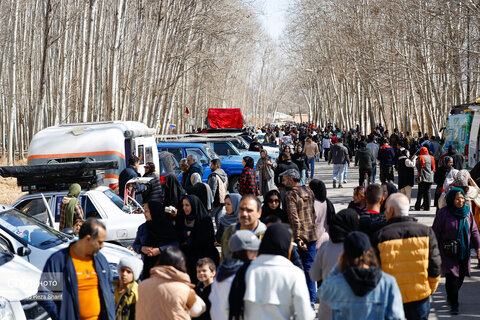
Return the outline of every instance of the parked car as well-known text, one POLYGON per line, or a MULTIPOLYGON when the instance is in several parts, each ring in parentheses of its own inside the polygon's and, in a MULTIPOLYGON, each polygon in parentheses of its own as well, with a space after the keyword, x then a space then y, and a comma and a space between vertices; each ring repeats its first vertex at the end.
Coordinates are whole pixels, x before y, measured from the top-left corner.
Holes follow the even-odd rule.
MULTIPOLYGON (((17 254, 40 270, 42 270, 48 258, 55 252, 66 247, 73 241, 75 241, 73 237, 58 231, 43 223, 35 218, 20 211, 14 208, 6 206, 0 206, 0 251, 6 251, 17 254)), ((118 278, 117 264, 122 257, 135 255, 132 251, 117 245, 106 242, 100 252, 106 257, 114 278, 118 278)))
MULTIPOLYGON (((135 238, 138 227, 145 222, 144 214, 130 214, 130 209, 124 205, 124 201, 112 190, 105 186, 100 186, 89 190, 82 190, 79 200, 85 215, 85 218, 94 217, 102 221, 107 226, 107 236, 106 241, 127 247, 132 244, 135 238)), ((40 193, 34 193, 23 195, 11 205, 24 213, 57 230, 59 229, 60 207, 63 198, 69 193, 66 189, 62 191, 48 191, 40 193), (52 214, 51 218, 46 207, 44 198, 52 214)))
MULTIPOLYGON (((196 154, 199 164, 201 164, 204 170, 204 174, 202 178, 203 182, 207 182, 208 177, 211 173, 210 165, 210 161, 216 158, 220 158, 211 148, 209 145, 200 143, 180 142, 174 141, 169 141, 157 143, 158 152, 165 151, 172 153, 178 162, 183 158, 185 158, 190 154, 196 154)), ((229 191, 232 192, 238 189, 238 183, 243 167, 241 160, 222 159, 222 168, 228 176, 229 182, 229 191)), ((181 176, 179 176, 179 180, 181 180, 181 176)))
POLYGON ((33 299, 28 299, 37 293, 39 283, 41 275, 41 271, 36 267, 28 262, 1 247, 0 248, 0 318, 6 320, 10 319, 19 320, 25 320, 36 319, 40 320, 49 319, 48 313, 33 299))

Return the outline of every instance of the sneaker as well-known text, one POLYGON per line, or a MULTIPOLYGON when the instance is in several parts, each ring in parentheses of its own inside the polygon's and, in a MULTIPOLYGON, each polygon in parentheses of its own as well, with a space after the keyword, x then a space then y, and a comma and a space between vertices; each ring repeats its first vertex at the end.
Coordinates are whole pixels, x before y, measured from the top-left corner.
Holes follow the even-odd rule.
POLYGON ((347 180, 342 181, 345 183, 347 183, 347 180))
POLYGON ((338 188, 343 188, 342 183, 341 185, 340 183, 338 188))
POLYGON ((333 188, 336 188, 336 180, 333 180, 333 188))

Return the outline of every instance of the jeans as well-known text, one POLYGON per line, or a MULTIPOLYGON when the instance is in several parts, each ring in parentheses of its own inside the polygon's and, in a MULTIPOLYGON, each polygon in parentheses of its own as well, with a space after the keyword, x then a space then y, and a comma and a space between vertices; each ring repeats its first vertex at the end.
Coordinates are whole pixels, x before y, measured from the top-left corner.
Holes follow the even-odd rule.
POLYGON ((414 320, 418 319, 419 320, 428 320, 428 318, 430 310, 430 301, 428 296, 427 298, 417 301, 406 303, 404 305, 405 318, 408 320, 414 319, 414 320))
POLYGON ((309 274, 309 270, 310 270, 316 255, 316 241, 306 243, 307 247, 305 251, 298 247, 298 252, 300 256, 304 270, 306 281, 310 296, 311 304, 314 305, 316 298, 316 282, 312 281, 309 274))
POLYGON ((305 186, 306 184, 306 178, 307 172, 306 174, 306 169, 302 169, 300 175, 301 177, 300 182, 300 186, 305 186))
POLYGON ((344 164, 334 164, 333 167, 333 180, 336 181, 338 176, 339 184, 340 185, 341 185, 343 181, 344 172, 345 166, 344 164))
POLYGON ((349 162, 345 163, 344 168, 344 175, 343 180, 345 181, 347 180, 348 168, 348 163, 349 162))
POLYGON ((418 186, 418 190, 417 199, 415 205, 415 210, 420 210, 422 199, 423 201, 423 209, 427 211, 430 209, 431 200, 430 191, 430 190, 432 183, 425 182, 421 182, 418 186))
POLYGON ((311 160, 309 157, 308 162, 310 169, 310 179, 313 179, 314 175, 315 165, 315 158, 311 158, 311 160))

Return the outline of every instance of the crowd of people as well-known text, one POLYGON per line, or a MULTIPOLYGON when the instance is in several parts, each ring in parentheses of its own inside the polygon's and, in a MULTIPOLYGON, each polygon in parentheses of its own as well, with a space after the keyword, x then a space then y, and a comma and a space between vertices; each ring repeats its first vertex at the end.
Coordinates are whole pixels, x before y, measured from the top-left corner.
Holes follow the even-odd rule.
MULTIPOLYGON (((430 312, 430 297, 437 288, 442 274, 446 279, 446 292, 452 315, 459 312, 458 292, 465 278, 471 271, 470 249, 475 249, 480 260, 480 237, 476 218, 479 189, 468 171, 463 169, 463 157, 452 147, 445 155, 437 138, 419 134, 416 139, 395 129, 391 136, 380 125, 370 135, 364 136, 358 130, 342 131, 330 126, 320 129, 309 123, 285 127, 264 127, 264 144, 276 144, 280 149, 280 159, 271 158, 256 138, 250 150, 261 153, 257 162, 245 156, 237 193, 228 193, 228 180, 219 158, 210 162, 211 173, 206 184, 202 182, 203 169, 193 154, 181 161, 181 181, 173 174, 166 178, 161 194, 154 185, 142 190, 145 221, 138 229, 132 248, 141 258, 123 258, 118 265, 119 279, 114 284, 105 258, 98 252, 105 240, 105 225, 91 217, 79 227, 77 242, 49 257, 42 276, 49 280, 63 277, 63 300, 42 302, 51 319, 315 319, 315 304, 318 303, 318 319, 427 319, 430 312), (351 164, 358 166, 359 180, 351 202, 338 212, 328 198, 326 183, 315 178, 315 165, 322 159, 333 165, 332 188, 342 188, 347 181, 351 164), (414 183, 418 183, 418 197, 413 209, 431 210, 430 187, 436 182, 434 204, 438 210, 432 227, 425 226, 409 215, 411 191, 414 183), (381 184, 375 184, 378 166, 381 184), (399 182, 394 184, 395 171, 399 182)), ((78 190, 71 188, 70 203, 64 203, 68 226, 78 215, 75 198, 78 190)), ((138 165, 133 157, 130 170, 138 165)), ((51 292, 51 288, 41 287, 42 292, 51 292)))

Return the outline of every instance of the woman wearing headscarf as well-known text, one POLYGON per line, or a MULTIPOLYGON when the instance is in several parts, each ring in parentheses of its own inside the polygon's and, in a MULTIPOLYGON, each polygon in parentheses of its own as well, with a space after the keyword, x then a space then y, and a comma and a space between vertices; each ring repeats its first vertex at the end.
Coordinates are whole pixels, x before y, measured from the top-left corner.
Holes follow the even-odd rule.
POLYGON ((480 260, 480 237, 478 229, 469 206, 466 205, 465 192, 462 188, 454 187, 448 192, 446 200, 447 205, 438 211, 432 226, 438 240, 442 264, 442 274, 445 275, 446 281, 445 285, 447 294, 447 299, 451 308, 451 314, 458 314, 458 292, 463 282, 465 276, 470 276, 470 248, 476 248, 477 256, 480 260))
POLYGON ((209 211, 212 209, 213 199, 213 194, 209 185, 205 183, 203 183, 200 174, 194 172, 191 176, 191 182, 192 186, 189 192, 189 194, 191 194, 197 196, 201 201, 205 208, 209 211))
POLYGON ((211 258, 218 266, 219 258, 219 254, 215 246, 215 235, 212 221, 200 199, 194 195, 187 195, 182 198, 182 207, 176 217, 176 222, 175 226, 180 244, 180 247, 184 253, 187 259, 187 270, 193 283, 197 283, 196 270, 196 263, 198 259, 206 257, 211 258))
MULTIPOLYGON (((330 239, 322 244, 322 245, 318 250, 311 268, 309 272, 310 278, 314 281, 322 282, 327 278, 330 272, 336 264, 339 256, 343 250, 343 241, 350 232, 359 230, 359 221, 357 212, 353 209, 343 209, 333 216, 329 228, 329 235, 330 239)), ((318 319, 322 314, 324 319, 331 319, 331 309, 325 303, 320 303, 318 311, 318 319)))
POLYGON ((165 186, 164 191, 165 189, 164 203, 165 207, 172 206, 178 209, 181 207, 181 200, 185 192, 184 191, 177 177, 173 174, 169 174, 165 179, 165 186))
POLYGON ((459 153, 456 149, 455 145, 451 144, 447 149, 447 156, 448 156, 452 157, 453 161, 453 167, 458 170, 462 170, 464 167, 464 159, 463 155, 459 153))
MULTIPOLYGON (((224 232, 230 225, 238 223, 238 216, 239 204, 242 197, 237 193, 233 193, 225 195, 225 209, 224 207, 225 214, 219 218, 219 222, 217 227, 216 240, 219 243, 223 242, 221 240, 224 232)), ((227 245, 229 244, 224 244, 227 245)))
POLYGON ((385 273, 381 270, 379 261, 367 235, 357 230, 347 235, 343 243, 344 250, 339 259, 338 264, 334 268, 319 290, 320 301, 326 304, 332 309, 333 319, 401 319, 405 318, 400 290, 394 277, 385 273))
POLYGON ((276 164, 271 158, 268 154, 266 150, 262 149, 260 152, 260 158, 257 162, 256 170, 258 174, 259 178, 259 185, 260 183, 259 189, 260 195, 266 195, 270 190, 275 189, 274 176, 274 171, 276 164))
POLYGON ((385 206, 386 202, 390 195, 398 192, 398 190, 394 184, 389 182, 385 182, 382 186, 384 195, 384 199, 381 206, 380 211, 382 213, 386 212, 385 211, 385 206))
POLYGON ((288 217, 286 211, 280 207, 281 198, 280 193, 276 190, 271 190, 264 196, 264 200, 262 208, 262 212, 260 220, 265 223, 265 219, 269 216, 275 216, 279 218, 283 223, 289 223, 288 217))
POLYGON ((247 156, 243 158, 242 163, 244 167, 242 171, 241 176, 239 180, 239 191, 240 195, 252 194, 257 196, 259 195, 258 190, 255 172, 254 169, 254 162, 253 158, 247 156))
POLYGON ((453 166, 453 159, 449 156, 445 156, 439 161, 441 165, 437 169, 434 175, 434 181, 436 185, 435 193, 434 198, 434 206, 437 207, 437 211, 438 209, 438 199, 439 199, 441 194, 442 194, 443 185, 448 174, 452 168, 453 166))
POLYGON ((238 271, 231 288, 229 297, 230 319, 260 320, 281 319, 302 319, 309 320, 314 319, 315 315, 311 306, 309 293, 306 285, 305 276, 301 269, 293 265, 288 258, 291 252, 293 238, 286 224, 275 223, 268 227, 260 245, 258 258, 249 263, 247 261, 238 271))
POLYGON ((150 274, 150 270, 155 264, 159 254, 169 245, 175 246, 179 245, 176 231, 173 225, 174 217, 175 214, 166 213, 163 204, 159 201, 150 201, 144 204, 144 213, 146 221, 138 227, 136 237, 132 246, 133 250, 141 255, 143 262, 143 270, 140 278, 143 280, 148 278, 150 274))
POLYGON ((434 181, 433 179, 435 170, 435 161, 433 156, 429 155, 428 149, 425 147, 420 147, 420 154, 416 165, 417 169, 417 174, 418 190, 417 199, 415 205, 415 210, 419 211, 422 206, 425 211, 430 211, 430 205, 431 201, 430 194, 430 190, 431 186, 434 181), (421 203, 423 199, 423 206, 421 203))
POLYGON ((309 169, 308 158, 301 145, 302 144, 298 144, 295 149, 296 151, 292 156, 292 162, 296 164, 299 169, 300 174, 301 178, 300 183, 301 186, 305 186, 306 182, 307 170, 309 169))
POLYGON ((329 239, 328 232, 328 224, 331 220, 335 214, 335 210, 333 204, 327 198, 327 192, 326 187, 323 181, 316 179, 310 180, 309 187, 313 192, 315 196, 314 207, 316 217, 315 222, 315 226, 317 235, 317 239, 316 249, 318 250, 322 243, 323 243, 329 239))
POLYGON ((59 229, 60 231, 66 228, 73 228, 74 222, 79 219, 85 220, 84 214, 80 203, 78 198, 81 192, 81 186, 76 183, 70 185, 69 192, 66 197, 63 198, 60 207, 60 222, 59 229))

